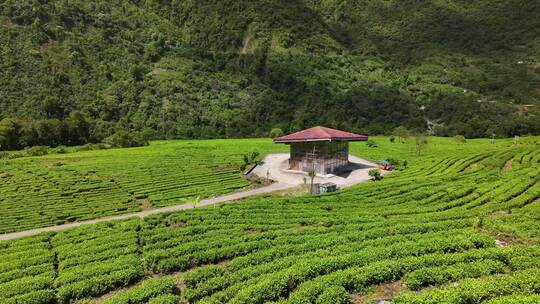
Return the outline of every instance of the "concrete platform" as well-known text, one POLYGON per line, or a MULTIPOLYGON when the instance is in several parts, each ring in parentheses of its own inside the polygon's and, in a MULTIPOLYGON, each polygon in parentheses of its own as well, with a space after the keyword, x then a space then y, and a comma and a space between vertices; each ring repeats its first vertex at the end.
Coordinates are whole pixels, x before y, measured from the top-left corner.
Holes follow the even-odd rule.
MULTIPOLYGON (((280 183, 284 183, 292 185, 299 185, 304 183, 304 177, 309 184, 310 178, 306 172, 288 170, 288 166, 289 153, 267 154, 264 159, 264 164, 255 168, 252 172, 261 177, 268 178, 280 183)), ((332 174, 322 175, 317 174, 314 181, 316 183, 322 183, 331 182, 336 184, 339 188, 343 188, 354 185, 372 178, 368 174, 370 169, 379 167, 376 164, 349 154, 349 159, 350 163, 348 169, 337 175, 332 174)))

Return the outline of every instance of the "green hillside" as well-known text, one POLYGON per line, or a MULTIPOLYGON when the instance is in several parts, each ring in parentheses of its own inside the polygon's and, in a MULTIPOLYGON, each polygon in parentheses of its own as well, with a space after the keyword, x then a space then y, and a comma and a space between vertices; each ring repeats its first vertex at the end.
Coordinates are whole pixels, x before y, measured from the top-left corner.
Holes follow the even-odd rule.
POLYGON ((16 118, 0 123, 0 145, 12 149, 33 145, 77 144, 100 141, 118 130, 140 131, 145 138, 182 138, 260 136, 277 126, 287 131, 320 124, 371 134, 387 133, 399 125, 420 129, 430 127, 439 135, 461 134, 470 137, 540 133, 540 71, 540 7, 536 1, 472 1, 308 0, 207 1, 137 0, 123 1, 7 0, 0 3, 0 118, 16 118), (82 119, 82 127, 69 118, 70 113, 82 119), (521 104, 535 104, 525 110, 521 104))

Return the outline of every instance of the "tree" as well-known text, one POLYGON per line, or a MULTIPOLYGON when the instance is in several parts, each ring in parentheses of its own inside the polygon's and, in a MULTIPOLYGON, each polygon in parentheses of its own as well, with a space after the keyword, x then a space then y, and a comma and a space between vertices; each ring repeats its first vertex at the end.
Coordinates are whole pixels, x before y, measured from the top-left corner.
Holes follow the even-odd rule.
POLYGON ((310 178, 310 194, 313 194, 314 190, 313 188, 314 182, 314 180, 316 176, 316 172, 314 168, 312 168, 308 171, 308 175, 310 178))
POLYGON ((494 144, 495 143, 496 133, 494 128, 491 127, 489 128, 485 131, 485 135, 486 135, 491 138, 491 144, 494 144))
POLYGON ((278 128, 273 128, 270 132, 270 137, 273 138, 279 137, 283 135, 283 133, 282 129, 278 128))
POLYGON ((404 143, 407 138, 409 137, 410 133, 410 132, 407 128, 403 126, 398 126, 400 127, 395 128, 393 132, 393 135, 397 137, 399 142, 402 143, 404 143))
POLYGON ((115 133, 104 140, 104 143, 108 144, 113 147, 135 147, 144 146, 148 145, 148 141, 144 140, 143 136, 138 132, 128 132, 130 131, 120 129, 115 133))
POLYGON ((243 157, 243 163, 240 168, 243 172, 248 166, 253 165, 263 165, 264 161, 260 158, 260 154, 261 153, 256 150, 252 150, 251 154, 244 154, 243 157))
POLYGON ((69 114, 67 121, 68 137, 69 144, 76 145, 88 143, 90 135, 90 122, 86 116, 82 112, 78 111, 74 111, 69 114))
POLYGON ((417 133, 415 136, 415 146, 416 154, 419 155, 420 155, 423 150, 428 143, 428 142, 427 138, 424 133, 417 133))
POLYGON ((62 133, 64 128, 64 124, 60 120, 56 119, 47 119, 45 120, 40 120, 34 123, 35 132, 37 133, 37 140, 38 144, 42 145, 51 146, 56 146, 63 143, 64 137, 62 133))
POLYGON ((3 149, 12 150, 19 148, 19 131, 21 127, 19 122, 17 120, 10 118, 4 118, 0 123, 0 144, 3 149))

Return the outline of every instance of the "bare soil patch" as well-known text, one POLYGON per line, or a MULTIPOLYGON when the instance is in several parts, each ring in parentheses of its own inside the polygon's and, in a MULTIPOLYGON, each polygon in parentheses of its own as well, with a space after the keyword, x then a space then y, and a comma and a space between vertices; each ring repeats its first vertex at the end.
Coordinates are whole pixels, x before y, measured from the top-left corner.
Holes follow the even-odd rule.
POLYGON ((142 198, 144 199, 139 199, 139 203, 141 204, 143 211, 150 210, 153 208, 151 203, 148 198, 142 198))
POLYGON ((512 159, 511 159, 507 161, 501 169, 504 173, 505 172, 511 169, 513 161, 512 159))
POLYGON ((498 210, 500 211, 496 211, 489 214, 492 216, 498 217, 501 216, 507 216, 511 215, 511 212, 508 210, 498 210))
POLYGON ((374 287, 372 294, 351 294, 351 302, 355 304, 361 304, 376 303, 380 304, 384 303, 388 303, 395 297, 407 289, 402 285, 401 281, 397 281, 395 282, 385 283, 374 287))
POLYGON ((47 164, 47 167, 51 169, 54 168, 62 167, 64 165, 63 163, 58 161, 59 162, 55 162, 47 164))
POLYGON ((175 228, 182 228, 186 226, 186 223, 184 222, 180 222, 172 224, 168 227, 175 228))
POLYGON ((503 240, 495 240, 496 246, 499 248, 503 248, 508 246, 508 242, 503 240))
POLYGON ((245 234, 250 235, 255 234, 260 232, 260 230, 252 227, 249 227, 244 230, 245 234))
POLYGON ((4 19, 3 17, 2 24, 2 25, 6 26, 10 27, 8 26, 13 26, 14 24, 11 19, 12 18, 6 17, 4 19))
POLYGON ((218 262, 217 262, 216 266, 217 265, 221 267, 226 268, 228 265, 229 264, 229 260, 225 259, 226 260, 222 260, 218 262))
MULTIPOLYGON (((482 232, 487 233, 495 239, 495 245, 498 247, 504 247, 516 245, 532 245, 534 242, 531 240, 514 234, 510 232, 506 232, 492 227, 485 227, 483 228, 477 229, 482 232)), ((511 214, 505 215, 507 216, 511 214)))
POLYGON ((464 169, 463 171, 465 172, 469 172, 477 168, 479 165, 478 163, 474 163, 472 164, 471 164, 464 169))
POLYGON ((400 281, 396 281, 398 282, 393 282, 379 285, 375 288, 373 296, 374 296, 375 300, 390 300, 392 299, 404 290, 404 288, 400 281))

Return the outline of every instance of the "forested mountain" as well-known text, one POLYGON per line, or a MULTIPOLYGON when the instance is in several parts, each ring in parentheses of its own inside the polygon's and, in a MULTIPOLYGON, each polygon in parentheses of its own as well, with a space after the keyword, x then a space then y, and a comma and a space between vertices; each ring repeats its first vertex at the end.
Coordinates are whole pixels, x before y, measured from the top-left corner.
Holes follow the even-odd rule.
POLYGON ((0 5, 0 120, 0 140, 4 149, 28 145, 76 144, 100 140, 118 131, 139 131, 146 138, 194 138, 262 136, 275 126, 287 131, 319 124, 370 134, 387 133, 399 125, 414 129, 431 130, 441 135, 485 136, 492 133, 502 136, 540 132, 540 3, 535 0, 405 0, 121 0, 1 0, 0 5))

